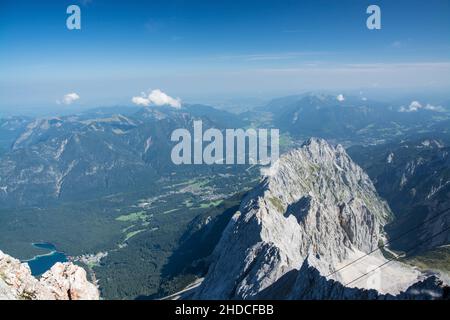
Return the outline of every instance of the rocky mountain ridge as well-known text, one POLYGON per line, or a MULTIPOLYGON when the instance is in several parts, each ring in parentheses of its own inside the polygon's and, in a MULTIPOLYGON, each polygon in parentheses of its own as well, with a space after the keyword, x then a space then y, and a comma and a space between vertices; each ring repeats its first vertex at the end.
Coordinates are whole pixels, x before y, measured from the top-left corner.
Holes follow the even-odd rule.
POLYGON ((449 287, 442 282, 436 275, 431 275, 413 284, 398 294, 381 294, 376 289, 352 288, 347 287, 338 281, 332 279, 328 279, 324 276, 313 266, 315 263, 313 257, 308 257, 304 262, 300 270, 293 270, 271 286, 260 293, 256 298, 260 299, 314 300, 319 299, 334 300, 332 299, 347 300, 423 300, 450 299, 449 292, 449 287))
MULTIPOLYGON (((357 163, 361 164, 371 178, 380 194, 389 204, 396 216, 392 223, 386 229, 392 238, 396 238, 407 230, 415 229, 406 236, 393 243, 391 248, 401 251, 406 251, 416 239, 425 239, 449 226, 450 220, 448 212, 450 208, 450 151, 448 139, 428 138, 417 138, 378 146, 356 147, 349 148, 349 152, 357 163)), ((417 251, 424 251, 436 248, 450 243, 450 232, 445 232, 431 241, 427 241, 417 248, 417 251)))
MULTIPOLYGON (((147 188, 160 177, 185 169, 173 164, 171 160, 171 150, 175 143, 171 141, 171 135, 174 130, 180 128, 193 129, 193 120, 202 119, 204 127, 214 127, 219 128, 224 121, 233 121, 223 115, 224 112, 204 106, 198 110, 194 107, 177 110, 166 108, 142 108, 137 112, 126 116, 118 114, 110 115, 79 115, 36 119, 29 122, 7 150, 0 156, 0 199, 3 207, 11 207, 48 204, 60 201, 84 200, 120 192, 147 188)), ((191 174, 197 171, 203 172, 211 168, 200 167, 189 170, 191 174)))
MULTIPOLYGON (((278 162, 264 172, 264 179, 245 199, 227 227, 213 254, 213 262, 204 280, 197 293, 197 298, 206 299, 253 299, 290 272, 299 270, 307 257, 314 257, 313 267, 317 269, 322 276, 332 274, 331 278, 344 284, 365 273, 371 267, 384 263, 386 260, 380 252, 375 252, 357 266, 352 266, 341 272, 335 272, 346 264, 376 250, 385 239, 383 228, 392 215, 386 203, 379 198, 373 184, 365 172, 351 160, 342 146, 333 147, 323 139, 310 139, 300 148, 292 151, 280 158, 278 162)), ((383 284, 378 289, 380 293, 397 294, 405 290, 413 283, 422 279, 422 275, 412 268, 394 263, 383 275, 383 284)), ((356 283, 357 287, 370 289, 370 283, 356 283)))
POLYGON ((402 136, 406 138, 420 131, 428 131, 432 125, 447 121, 449 117, 448 108, 442 107, 417 108, 410 112, 401 111, 408 108, 409 102, 402 105, 397 102, 391 103, 373 100, 360 95, 335 94, 312 92, 302 94, 274 99, 265 106, 253 111, 253 118, 257 119, 261 118, 261 112, 267 113, 266 117, 270 119, 269 123, 296 138, 303 139, 313 136, 330 139, 346 145, 359 144, 377 144, 383 141, 388 141, 394 137, 402 136))
POLYGON ((43 274, 39 280, 35 278, 31 275, 31 271, 28 265, 7 255, 0 251, 0 300, 99 300, 99 292, 98 288, 87 280, 86 273, 84 269, 71 263, 56 263, 50 270, 43 274))

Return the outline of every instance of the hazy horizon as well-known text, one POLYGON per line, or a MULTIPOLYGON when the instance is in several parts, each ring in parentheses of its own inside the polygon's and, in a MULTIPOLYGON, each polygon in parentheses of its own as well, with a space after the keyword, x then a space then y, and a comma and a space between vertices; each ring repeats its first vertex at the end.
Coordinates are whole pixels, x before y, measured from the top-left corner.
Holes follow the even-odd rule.
POLYGON ((131 105, 131 98, 153 89, 160 89, 169 95, 188 102, 204 102, 232 98, 259 98, 266 99, 309 91, 336 91, 399 92, 398 97, 408 92, 450 92, 450 47, 446 42, 450 35, 448 1, 377 1, 382 11, 382 30, 369 30, 365 27, 367 3, 351 1, 332 2, 320 1, 301 3, 297 1, 254 1, 217 3, 208 1, 154 1, 144 3, 140 1, 114 2, 99 0, 84 1, 2 1, 0 13, 0 109, 13 113, 38 108, 68 108, 60 102, 68 94, 74 93, 78 96, 69 106, 74 109, 103 106, 131 105), (65 23, 67 18, 66 9, 69 4, 78 4, 81 9, 81 30, 67 30, 65 23))

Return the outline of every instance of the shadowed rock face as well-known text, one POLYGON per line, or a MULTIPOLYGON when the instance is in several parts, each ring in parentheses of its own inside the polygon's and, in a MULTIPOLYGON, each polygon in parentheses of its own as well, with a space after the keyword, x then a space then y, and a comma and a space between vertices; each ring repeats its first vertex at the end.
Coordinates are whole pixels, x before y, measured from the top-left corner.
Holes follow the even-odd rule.
MULTIPOLYGON (((386 144, 362 147, 358 146, 349 148, 349 152, 362 167, 366 168, 367 172, 374 182, 378 191, 387 201, 394 212, 396 217, 386 230, 392 238, 396 238, 403 234, 405 230, 412 229, 416 226, 421 226, 392 244, 392 249, 399 251, 405 251, 409 249, 412 243, 429 238, 438 231, 450 226, 450 216, 448 212, 450 208, 450 145, 448 139, 412 138, 411 139, 394 142, 386 144)), ((417 248, 416 252, 431 250, 443 245, 450 244, 450 232, 445 232, 429 241, 425 241, 417 248)))
POLYGON ((313 266, 314 262, 312 257, 306 259, 300 270, 293 270, 285 275, 275 283, 258 294, 257 299, 313 300, 322 299, 331 300, 335 299, 364 300, 372 299, 383 300, 423 300, 450 299, 449 291, 449 287, 444 285, 442 281, 435 276, 431 276, 412 285, 404 291, 396 295, 386 294, 381 294, 373 289, 348 288, 339 282, 325 277, 313 266))
POLYGON ((99 300, 99 292, 96 286, 87 280, 86 273, 84 269, 71 263, 57 263, 38 280, 32 276, 29 266, 7 255, 0 251, 0 300, 99 300))
POLYGON ((376 248, 379 241, 384 238, 383 227, 391 215, 390 209, 378 196, 372 183, 364 171, 352 161, 341 146, 334 147, 320 139, 311 139, 301 147, 286 154, 265 173, 265 178, 260 184, 242 203, 240 208, 227 227, 213 255, 213 262, 207 275, 197 294, 197 298, 216 299, 252 299, 291 271, 299 268, 307 256, 315 257, 315 267, 323 274, 333 272, 339 264, 351 258, 354 252, 367 253, 376 248))

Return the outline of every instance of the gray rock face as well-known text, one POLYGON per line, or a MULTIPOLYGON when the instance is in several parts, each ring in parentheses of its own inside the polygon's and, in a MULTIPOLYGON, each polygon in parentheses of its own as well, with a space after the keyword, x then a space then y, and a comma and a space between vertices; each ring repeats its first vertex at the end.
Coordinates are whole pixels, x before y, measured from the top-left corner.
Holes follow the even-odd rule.
POLYGON ((7 255, 0 251, 0 300, 99 300, 99 292, 96 286, 87 280, 86 273, 81 267, 76 266, 71 263, 57 263, 38 280, 32 276, 29 266, 7 255))
POLYGON ((314 256, 315 266, 322 275, 335 271, 336 267, 351 257, 357 252, 367 253, 376 248, 380 240, 384 239, 383 227, 391 214, 390 209, 378 196, 372 183, 363 170, 352 161, 341 146, 333 147, 323 140, 311 139, 300 148, 285 155, 269 169, 264 172, 265 177, 260 184, 242 203, 240 208, 227 227, 213 255, 214 260, 204 281, 197 294, 197 298, 208 299, 251 299, 293 270, 300 268, 307 256, 314 256))
POLYGON ((448 292, 449 288, 445 286, 441 280, 434 276, 429 277, 412 285, 404 291, 396 295, 386 294, 381 294, 377 291, 373 289, 348 288, 337 281, 324 277, 317 269, 312 266, 315 262, 313 257, 309 257, 304 262, 300 270, 293 270, 271 286, 264 290, 258 295, 257 299, 278 299, 301 300, 313 300, 322 299, 331 300, 335 299, 366 300, 392 300, 396 299, 407 300, 422 300, 449 299, 448 292))
POLYGON ((394 238, 402 234, 406 230, 420 226, 398 241, 392 244, 392 248, 398 251, 408 251, 412 243, 417 243, 420 238, 422 242, 416 251, 420 252, 433 249, 440 246, 450 244, 450 231, 444 232, 430 241, 425 240, 450 226, 450 182, 450 145, 447 140, 423 139, 405 140, 384 145, 363 147, 352 147, 349 151, 353 158, 364 167, 374 183, 381 196, 386 199, 397 217, 389 227, 389 235, 394 238))

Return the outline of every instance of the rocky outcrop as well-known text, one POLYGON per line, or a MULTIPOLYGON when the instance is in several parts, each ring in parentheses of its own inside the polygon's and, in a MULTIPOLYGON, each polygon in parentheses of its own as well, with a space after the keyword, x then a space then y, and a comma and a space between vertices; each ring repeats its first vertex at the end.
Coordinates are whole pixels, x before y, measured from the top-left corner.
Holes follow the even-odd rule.
POLYGON ((38 280, 31 275, 31 271, 28 265, 7 255, 0 251, 0 300, 99 300, 99 292, 96 286, 87 280, 86 272, 82 268, 71 263, 57 263, 38 280))
POLYGON ((427 241, 428 238, 450 226, 450 177, 448 169, 450 165, 450 146, 446 140, 436 139, 413 139, 392 142, 388 144, 362 147, 352 147, 349 152, 358 163, 366 169, 381 196, 386 199, 397 217, 389 227, 389 233, 393 239, 403 234, 406 229, 411 229, 415 226, 421 226, 392 244, 392 248, 398 251, 406 251, 411 247, 411 243, 417 243, 420 238, 422 243, 416 248, 416 253, 432 250, 440 246, 450 244, 450 231, 443 232, 427 241))
POLYGON ((322 275, 314 266, 314 257, 308 257, 304 262, 300 270, 294 270, 272 285, 257 295, 257 299, 276 299, 299 300, 316 300, 320 299, 331 300, 337 299, 342 300, 425 300, 450 299, 449 291, 450 287, 444 284, 440 279, 433 275, 415 283, 403 291, 396 295, 388 294, 381 294, 376 290, 372 289, 350 288, 345 286, 341 283, 332 279, 328 279, 322 275))
MULTIPOLYGON (((331 279, 345 283, 365 273, 370 266, 385 263, 385 258, 378 252, 374 253, 359 266, 352 266, 341 272, 336 272, 345 264, 375 250, 384 239, 383 225, 390 219, 391 213, 386 203, 379 198, 373 185, 366 173, 351 160, 342 146, 333 147, 322 139, 310 139, 301 148, 292 151, 280 158, 272 167, 264 172, 265 177, 258 187, 245 198, 239 210, 231 220, 213 254, 213 262, 196 297, 202 299, 252 299, 287 275, 297 271, 302 265, 307 256, 314 257, 314 267, 323 275, 332 274, 331 279)), ((420 278, 417 272, 403 266, 397 270, 386 272, 387 276, 384 280, 385 287, 380 291, 398 293, 420 278)), ((354 285, 365 287, 365 282, 354 285)))

